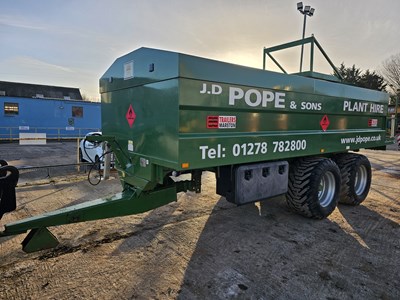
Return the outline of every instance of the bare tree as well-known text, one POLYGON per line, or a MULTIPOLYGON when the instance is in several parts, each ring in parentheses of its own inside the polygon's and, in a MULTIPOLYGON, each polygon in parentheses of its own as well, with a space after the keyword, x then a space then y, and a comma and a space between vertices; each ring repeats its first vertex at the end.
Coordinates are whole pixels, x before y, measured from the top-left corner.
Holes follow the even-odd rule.
POLYGON ((400 53, 399 53, 395 55, 393 55, 387 59, 382 63, 382 70, 381 72, 386 81, 396 95, 400 89, 400 53))

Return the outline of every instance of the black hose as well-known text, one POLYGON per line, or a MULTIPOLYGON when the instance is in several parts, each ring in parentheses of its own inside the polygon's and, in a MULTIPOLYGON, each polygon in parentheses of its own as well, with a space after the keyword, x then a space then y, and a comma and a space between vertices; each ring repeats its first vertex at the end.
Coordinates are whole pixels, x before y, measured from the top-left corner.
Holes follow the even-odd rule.
POLYGON ((93 163, 90 168, 88 174, 88 181, 91 185, 95 186, 99 184, 101 181, 102 176, 101 172, 101 168, 100 167, 102 162, 101 159, 106 155, 110 153, 112 153, 112 151, 108 151, 104 153, 98 158, 98 160, 93 163), (93 183, 90 178, 91 173, 98 164, 98 169, 99 179, 97 182, 93 183))

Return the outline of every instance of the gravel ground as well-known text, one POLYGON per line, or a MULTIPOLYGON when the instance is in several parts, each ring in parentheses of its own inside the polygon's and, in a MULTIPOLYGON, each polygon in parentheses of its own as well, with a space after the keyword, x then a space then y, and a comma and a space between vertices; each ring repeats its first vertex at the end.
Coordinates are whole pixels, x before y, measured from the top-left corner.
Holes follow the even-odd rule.
MULTIPOLYGON (((203 173, 202 194, 186 193, 178 194, 178 201, 144 214, 49 228, 61 242, 57 248, 29 254, 22 252, 20 244, 24 234, 0 239, 0 299, 301 299, 400 299, 400 156, 398 151, 361 151, 370 159, 373 169, 373 180, 369 196, 360 206, 354 207, 340 205, 328 219, 317 221, 301 217, 291 212, 282 197, 238 207, 215 194, 215 179, 212 173, 203 173)), ((16 211, 5 215, 0 222, 0 227, 9 222, 69 205, 110 195, 122 191, 117 177, 93 187, 86 180, 86 174, 71 168, 66 176, 21 175, 22 182, 17 189, 18 207, 16 211)), ((40 164, 65 152, 64 160, 75 159, 76 143, 57 143, 47 152, 46 148, 12 151, 12 146, 0 145, 2 156, 17 165, 40 164), (33 154, 29 159, 23 151, 33 154)))

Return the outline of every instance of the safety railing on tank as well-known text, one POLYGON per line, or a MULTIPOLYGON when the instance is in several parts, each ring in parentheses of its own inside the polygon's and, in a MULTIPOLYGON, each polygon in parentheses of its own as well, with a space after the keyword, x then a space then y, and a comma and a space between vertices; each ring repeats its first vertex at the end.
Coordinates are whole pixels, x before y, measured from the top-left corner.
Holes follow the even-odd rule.
POLYGON ((33 127, 23 126, 19 127, 0 127, 0 141, 7 141, 11 142, 20 140, 19 133, 46 133, 46 140, 59 140, 57 141, 83 138, 88 132, 99 131, 101 130, 98 128, 80 128, 64 127, 60 128, 56 127, 33 127))
POLYGON ((322 79, 334 81, 339 81, 344 80, 342 76, 327 54, 319 43, 313 35, 307 38, 267 48, 264 48, 263 53, 263 69, 266 70, 267 55, 271 60, 283 73, 288 74, 288 73, 283 67, 275 58, 272 54, 274 52, 280 51, 291 48, 300 46, 304 47, 305 45, 310 44, 310 56, 309 60, 310 64, 309 67, 309 71, 304 72, 300 68, 300 72, 292 74, 322 79), (314 71, 314 62, 315 46, 319 50, 322 55, 326 60, 333 70, 334 76, 326 74, 319 73, 314 71))

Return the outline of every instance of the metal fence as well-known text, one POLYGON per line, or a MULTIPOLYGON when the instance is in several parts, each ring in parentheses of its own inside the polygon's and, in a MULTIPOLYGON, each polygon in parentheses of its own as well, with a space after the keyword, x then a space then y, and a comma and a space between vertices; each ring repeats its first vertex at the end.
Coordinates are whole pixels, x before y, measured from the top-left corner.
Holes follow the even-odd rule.
POLYGON ((55 140, 72 139, 83 138, 88 132, 97 131, 101 130, 98 128, 86 128, 64 127, 60 128, 54 127, 34 127, 23 126, 19 127, 0 127, 0 141, 15 141, 19 140, 19 133, 45 133, 48 140, 55 140))

